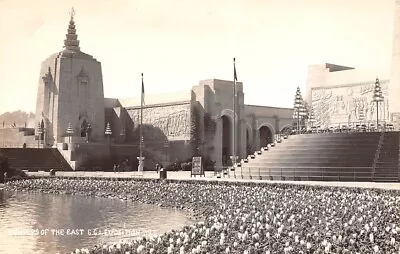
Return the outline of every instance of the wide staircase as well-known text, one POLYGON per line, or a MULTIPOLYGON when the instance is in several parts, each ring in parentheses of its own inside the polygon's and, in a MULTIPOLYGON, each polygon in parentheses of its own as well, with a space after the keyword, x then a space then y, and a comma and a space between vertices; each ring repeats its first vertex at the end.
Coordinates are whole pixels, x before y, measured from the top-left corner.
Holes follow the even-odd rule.
POLYGON ((240 167, 235 168, 235 176, 241 178, 281 180, 340 181, 398 181, 399 147, 399 132, 350 132, 348 133, 328 133, 293 135, 284 140, 280 143, 276 143, 274 147, 265 148, 251 156, 242 162, 240 167))
POLYGON ((50 171, 51 169, 67 171, 71 170, 71 168, 60 153, 57 148, 45 148, 41 149, 35 148, 0 148, 0 153, 2 153, 8 158, 9 166, 13 168, 18 169, 33 171, 50 171))
POLYGON ((378 153, 377 153, 375 166, 374 173, 374 181, 387 182, 395 182, 399 181, 400 177, 399 164, 399 144, 400 138, 399 132, 387 132, 383 134, 382 143, 378 153))

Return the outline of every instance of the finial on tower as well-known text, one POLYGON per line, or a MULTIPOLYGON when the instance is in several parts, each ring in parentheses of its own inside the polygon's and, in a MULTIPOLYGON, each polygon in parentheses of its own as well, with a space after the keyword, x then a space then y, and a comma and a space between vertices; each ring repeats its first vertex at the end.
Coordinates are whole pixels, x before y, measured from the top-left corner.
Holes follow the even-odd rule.
POLYGON ((70 17, 71 18, 70 20, 66 36, 66 40, 64 40, 64 48, 74 51, 80 51, 79 42, 79 40, 77 40, 77 36, 76 31, 74 19, 75 14, 75 10, 72 6, 70 13, 69 11, 70 17))
POLYGON ((69 12, 71 20, 73 20, 73 19, 75 15, 75 11, 74 7, 72 7, 70 12, 69 12))

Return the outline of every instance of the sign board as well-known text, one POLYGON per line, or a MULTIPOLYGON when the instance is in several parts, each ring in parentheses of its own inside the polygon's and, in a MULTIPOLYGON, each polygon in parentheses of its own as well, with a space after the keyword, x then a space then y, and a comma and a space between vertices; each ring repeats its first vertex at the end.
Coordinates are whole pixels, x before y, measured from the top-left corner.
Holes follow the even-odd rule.
POLYGON ((191 176, 196 175, 204 175, 202 164, 202 158, 200 157, 193 157, 192 160, 192 167, 191 176))

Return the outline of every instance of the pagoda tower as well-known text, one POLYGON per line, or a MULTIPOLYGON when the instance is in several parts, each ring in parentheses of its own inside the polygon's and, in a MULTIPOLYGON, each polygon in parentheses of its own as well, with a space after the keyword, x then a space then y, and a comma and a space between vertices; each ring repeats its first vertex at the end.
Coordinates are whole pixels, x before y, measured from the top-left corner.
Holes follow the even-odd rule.
POLYGON ((82 137, 84 141, 88 125, 91 129, 90 140, 95 141, 102 141, 104 138, 104 126, 105 122, 104 103, 104 94, 101 63, 92 56, 81 51, 80 47, 74 19, 75 11, 72 9, 63 50, 53 54, 42 62, 39 80, 37 97, 36 112, 36 125, 43 126, 41 130, 45 145, 51 146, 65 141, 64 137, 70 124, 75 137, 82 137))

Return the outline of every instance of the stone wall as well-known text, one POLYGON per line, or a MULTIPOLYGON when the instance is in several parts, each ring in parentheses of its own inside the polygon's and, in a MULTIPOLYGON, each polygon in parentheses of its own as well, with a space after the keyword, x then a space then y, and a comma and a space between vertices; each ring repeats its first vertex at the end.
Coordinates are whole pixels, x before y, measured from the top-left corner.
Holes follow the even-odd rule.
MULTIPOLYGON (((180 103, 148 106, 143 109, 143 129, 144 145, 147 152, 151 152, 153 157, 157 157, 161 156, 162 161, 164 161, 165 151, 167 148, 167 160, 171 163, 178 160, 185 160, 191 156, 191 102, 182 102, 180 103), (164 147, 166 138, 168 141, 168 148, 164 147)), ((139 144, 140 107, 125 108, 133 127, 133 140, 130 140, 130 143, 139 144)))
POLYGON ((272 107, 253 105, 245 105, 245 112, 246 116, 252 115, 263 117, 273 117, 277 116, 281 119, 292 119, 293 115, 293 108, 284 108, 272 107))
MULTIPOLYGON (((375 83, 373 82, 323 88, 319 88, 312 89, 312 104, 316 121, 314 125, 327 126, 340 123, 345 124, 357 122, 376 122, 376 103, 372 101, 375 83)), ((379 103, 379 119, 385 121, 389 121, 388 94, 388 80, 381 80, 380 82, 384 98, 384 101, 379 103)))
POLYGON ((0 129, 0 147, 18 147, 22 148, 24 143, 29 147, 37 147, 37 140, 33 133, 34 131, 33 129, 29 128, 2 128, 4 129, 0 129))
MULTIPOLYGON (((117 144, 113 143, 109 144, 105 143, 77 143, 73 144, 69 144, 70 148, 70 156, 67 157, 75 164, 75 170, 91 171, 98 170, 111 171, 114 164, 122 164, 123 161, 128 160, 128 164, 124 171, 137 171, 138 166, 139 146, 135 144, 117 144)), ((164 164, 165 160, 164 154, 160 159, 153 151, 150 151, 146 148, 142 151, 145 158, 145 170, 155 170, 156 163, 160 163, 164 164)), ((179 153, 180 146, 176 147, 176 141, 171 146, 172 151, 168 151, 168 157, 178 151, 179 153)), ((60 146, 61 152, 65 152, 60 146)), ((180 159, 179 155, 176 159, 180 159)))
POLYGON ((305 93, 303 93, 304 98, 309 105, 311 105, 311 94, 313 89, 322 88, 329 88, 335 86, 345 86, 353 84, 359 84, 367 82, 375 82, 375 78, 377 77, 381 80, 388 80, 390 77, 390 71, 383 69, 378 68, 368 69, 355 69, 351 67, 340 66, 331 64, 319 64, 317 65, 312 65, 308 67, 308 73, 306 89, 305 93))
MULTIPOLYGON (((170 140, 190 140, 191 106, 190 101, 185 103, 154 106, 150 106, 143 109, 143 134, 145 138, 155 141, 164 141, 166 136, 170 140)), ((140 123, 140 108, 127 108, 127 111, 134 124, 135 128, 138 128, 140 123)))

